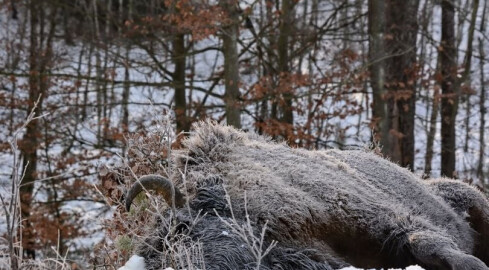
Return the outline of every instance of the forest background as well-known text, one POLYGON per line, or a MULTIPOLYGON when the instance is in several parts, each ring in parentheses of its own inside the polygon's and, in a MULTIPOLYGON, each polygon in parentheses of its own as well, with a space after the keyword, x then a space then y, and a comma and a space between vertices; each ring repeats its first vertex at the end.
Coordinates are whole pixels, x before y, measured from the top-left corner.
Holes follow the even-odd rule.
POLYGON ((470 0, 208 0, 0 0, 0 191, 2 202, 0 250, 15 238, 31 258, 65 254, 77 264, 97 264, 94 247, 112 241, 103 220, 111 217, 114 207, 99 190, 122 190, 100 180, 100 165, 121 163, 127 153, 127 138, 153 132, 167 113, 172 115, 177 133, 189 131, 192 123, 207 118, 269 136, 292 146, 310 149, 379 147, 384 156, 425 178, 447 176, 475 184, 483 191, 489 192, 489 157, 485 145, 488 140, 487 123, 489 60, 488 1, 470 0), (15 217, 22 218, 22 234, 15 234, 15 217), (10 207, 18 202, 18 216, 10 207), (18 194, 11 189, 18 180, 18 194))

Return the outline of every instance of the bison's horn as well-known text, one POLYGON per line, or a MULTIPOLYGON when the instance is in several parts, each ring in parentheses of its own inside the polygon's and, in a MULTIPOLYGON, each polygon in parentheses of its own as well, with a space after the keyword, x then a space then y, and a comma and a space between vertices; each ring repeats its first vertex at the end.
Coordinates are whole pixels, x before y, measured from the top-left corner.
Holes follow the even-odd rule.
POLYGON ((159 175, 146 175, 141 177, 138 181, 134 183, 130 190, 128 192, 126 198, 126 210, 129 211, 133 200, 143 189, 148 190, 154 190, 162 194, 165 200, 169 205, 173 207, 173 193, 174 197, 175 207, 179 208, 185 205, 185 196, 175 187, 171 181, 159 175))

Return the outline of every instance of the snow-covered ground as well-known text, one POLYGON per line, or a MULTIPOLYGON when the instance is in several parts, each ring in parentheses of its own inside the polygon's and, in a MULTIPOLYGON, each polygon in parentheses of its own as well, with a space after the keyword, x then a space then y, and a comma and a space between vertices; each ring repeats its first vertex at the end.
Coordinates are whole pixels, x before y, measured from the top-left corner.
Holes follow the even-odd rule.
MULTIPOLYGON (((409 270, 423 270, 423 268, 420 268, 422 267, 415 265, 417 266, 410 266, 404 269, 409 270)), ((357 270, 357 269, 359 270, 359 268, 351 267, 348 267, 340 269, 343 270, 357 270)), ((390 270, 394 270, 394 269, 388 269, 390 270)), ((395 270, 398 270, 396 268, 395 270)))
MULTIPOLYGON (((124 266, 119 268, 118 270, 141 270, 145 268, 144 258, 141 257, 136 255, 133 255, 126 263, 124 266)), ((410 266, 405 269, 407 270, 422 270, 424 269, 417 265, 415 266, 410 266)), ((346 267, 339 270, 360 270, 359 268, 351 267, 346 267)), ((166 268, 163 270, 174 270, 173 268, 169 267, 170 268, 166 268)), ((398 270, 396 269, 388 269, 391 270, 398 270)))
MULTIPOLYGON (((410 266, 405 269, 406 270, 422 270, 424 269, 418 266, 410 266)), ((362 269, 352 267, 349 267, 340 269, 341 270, 360 270, 362 269)), ((136 268, 119 268, 119 270, 136 270, 136 268)), ((172 268, 166 268, 163 270, 175 270, 172 268)), ((391 270, 395 270, 393 269, 388 269, 391 270)))

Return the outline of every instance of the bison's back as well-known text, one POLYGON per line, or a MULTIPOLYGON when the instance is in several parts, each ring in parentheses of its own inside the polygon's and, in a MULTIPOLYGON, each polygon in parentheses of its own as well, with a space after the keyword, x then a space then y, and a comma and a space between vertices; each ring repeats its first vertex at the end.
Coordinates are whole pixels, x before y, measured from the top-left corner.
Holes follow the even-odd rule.
POLYGON ((456 236, 456 241, 460 248, 468 252, 472 250, 473 234, 468 223, 463 220, 445 200, 436 194, 429 188, 425 182, 406 169, 399 166, 389 161, 370 153, 359 151, 341 151, 333 150, 327 152, 346 163, 365 179, 366 179, 393 200, 402 205, 413 215, 421 216, 435 225, 441 226, 448 231, 450 235, 456 236))
POLYGON ((472 237, 470 228, 442 199, 433 194, 418 178, 408 171, 371 153, 362 151, 310 151, 291 148, 283 144, 274 143, 258 136, 237 131, 231 128, 203 123, 197 127, 193 136, 184 143, 188 150, 186 159, 192 162, 180 162, 183 170, 188 168, 190 185, 198 186, 200 181, 209 177, 220 177, 233 202, 236 213, 245 214, 244 195, 248 198, 246 210, 258 225, 268 222, 269 234, 284 245, 312 247, 321 252, 335 252, 364 267, 375 267, 377 261, 385 262, 392 255, 392 265, 403 265, 410 262, 411 257, 394 256, 403 252, 409 237, 419 231, 432 233, 441 239, 451 239, 450 235, 455 235, 457 244, 464 252, 472 252, 472 237))

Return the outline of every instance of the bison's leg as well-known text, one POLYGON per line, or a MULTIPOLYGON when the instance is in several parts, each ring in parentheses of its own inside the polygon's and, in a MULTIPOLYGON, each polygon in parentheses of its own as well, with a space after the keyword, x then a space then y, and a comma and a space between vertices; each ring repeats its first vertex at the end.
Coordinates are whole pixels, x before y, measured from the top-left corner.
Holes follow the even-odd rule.
POLYGON ((410 252, 416 260, 416 262, 427 269, 467 270, 485 270, 489 269, 482 261, 475 257, 464 253, 457 248, 450 239, 431 231, 419 232, 413 233, 408 236, 408 241, 407 245, 410 252))
POLYGON ((400 258, 412 258, 408 261, 412 264, 418 264, 426 269, 433 270, 489 270, 489 268, 479 259, 469 254, 457 244, 455 237, 451 235, 444 229, 433 224, 421 215, 409 215, 397 208, 388 218, 382 218, 385 222, 380 224, 388 234, 382 237, 386 237, 384 241, 384 249, 389 249, 397 252, 391 254, 400 258))
POLYGON ((459 181, 444 179, 437 180, 432 180, 428 181, 430 187, 449 204, 450 204, 455 211, 469 222, 471 227, 477 232, 474 250, 474 254, 484 262, 489 265, 489 203, 486 197, 479 191, 465 183, 459 181))

